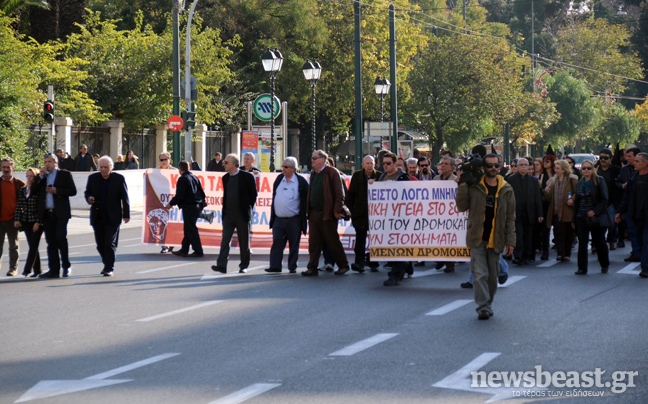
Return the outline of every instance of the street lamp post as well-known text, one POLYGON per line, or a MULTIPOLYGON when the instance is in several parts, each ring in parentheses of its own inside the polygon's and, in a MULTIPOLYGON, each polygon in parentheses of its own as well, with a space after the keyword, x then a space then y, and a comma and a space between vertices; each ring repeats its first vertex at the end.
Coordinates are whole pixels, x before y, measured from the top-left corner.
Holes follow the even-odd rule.
POLYGON ((270 159, 270 172, 275 172, 275 153, 274 130, 274 107, 275 101, 274 97, 275 87, 275 83, 274 85, 276 75, 281 69, 283 62, 283 58, 278 49, 271 50, 267 48, 262 57, 262 62, 264 70, 270 74, 271 86, 271 123, 270 146, 270 150, 271 154, 270 159))
POLYGON ((311 62, 307 60, 302 69, 306 80, 310 81, 311 88, 312 106, 312 153, 317 149, 316 142, 316 112, 315 108, 316 104, 315 89, 318 79, 320 78, 322 69, 320 64, 316 61, 311 62))
POLYGON ((378 76, 375 81, 374 85, 376 94, 380 96, 381 109, 380 110, 380 122, 384 122, 384 98, 386 94, 388 94, 391 86, 391 82, 383 77, 378 76))

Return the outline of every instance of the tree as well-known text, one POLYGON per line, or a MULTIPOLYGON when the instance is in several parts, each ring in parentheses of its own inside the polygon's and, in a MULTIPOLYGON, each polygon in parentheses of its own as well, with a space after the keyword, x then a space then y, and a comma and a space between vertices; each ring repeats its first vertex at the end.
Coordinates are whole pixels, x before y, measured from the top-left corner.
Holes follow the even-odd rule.
MULTIPOLYGON (((171 50, 172 44, 171 23, 162 35, 155 34, 151 27, 143 25, 143 13, 139 15, 135 30, 118 30, 113 21, 101 21, 99 13, 90 12, 86 24, 81 27, 81 32, 70 36, 66 44, 66 58, 79 58, 87 62, 85 68, 88 74, 83 83, 85 89, 101 108, 106 113, 113 119, 123 120, 129 126, 140 127, 164 123, 171 114, 172 94, 172 75, 171 50)), ((228 47, 237 45, 236 41, 221 42, 218 31, 201 27, 200 19, 196 18, 192 27, 192 73, 198 80, 198 122, 210 123, 217 119, 220 106, 216 95, 222 86, 231 79, 231 72, 228 68, 232 52, 228 47)))
POLYGON ((434 150, 440 150, 445 142, 453 150, 475 141, 471 127, 487 119, 491 119, 499 126, 518 115, 522 93, 522 87, 517 72, 521 69, 514 55, 507 48, 494 45, 483 39, 460 35, 441 37, 431 41, 428 47, 421 52, 410 75, 413 95, 409 108, 417 127, 429 136, 434 150))
POLYGON ((640 120, 635 111, 629 111, 621 105, 608 100, 604 101, 599 100, 599 108, 601 112, 601 119, 598 126, 593 130, 592 136, 588 141, 593 142, 592 146, 599 144, 610 144, 634 142, 638 138, 641 128, 640 120))
POLYGON ((56 107, 58 116, 84 117, 91 120, 102 117, 93 101, 80 89, 80 83, 87 77, 80 67, 84 63, 80 59, 74 58, 62 60, 62 45, 56 43, 40 45, 32 41, 25 40, 24 36, 18 36, 11 28, 15 20, 0 16, 0 155, 10 155, 21 169, 34 163, 31 159, 32 151, 26 146, 29 136, 25 122, 42 122, 42 106, 46 98, 47 85, 53 85, 56 92, 56 107))
POLYGON ((587 69, 575 69, 571 72, 574 77, 586 80, 590 89, 603 93, 607 91, 614 93, 621 93, 626 89, 627 81, 624 77, 639 79, 644 75, 637 53, 628 50, 630 34, 624 25, 612 24, 603 19, 580 21, 572 20, 570 24, 559 31, 555 39, 556 45, 557 57, 561 60, 572 65, 585 67, 587 69))
POLYGON ((569 140, 573 141, 585 139, 589 135, 599 119, 598 110, 595 101, 590 98, 592 94, 585 80, 576 78, 566 70, 562 70, 547 79, 549 99, 556 104, 556 109, 560 115, 560 119, 550 126, 546 132, 545 140, 552 144, 563 144, 569 140))

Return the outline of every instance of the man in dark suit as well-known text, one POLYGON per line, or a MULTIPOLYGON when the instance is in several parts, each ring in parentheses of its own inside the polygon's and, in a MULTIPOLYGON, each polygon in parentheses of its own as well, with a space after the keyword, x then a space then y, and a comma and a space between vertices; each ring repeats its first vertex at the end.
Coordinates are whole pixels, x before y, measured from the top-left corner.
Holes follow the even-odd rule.
POLYGON ((214 156, 214 158, 209 161, 207 166, 206 171, 212 171, 221 172, 226 171, 222 160, 222 156, 220 152, 216 152, 214 156))
POLYGON ((524 158, 520 158, 517 163, 517 172, 506 179, 513 189, 516 203, 516 245, 513 254, 514 258, 512 262, 518 265, 526 265, 535 260, 535 252, 533 249, 533 235, 534 223, 543 223, 542 196, 538 180, 528 173, 530 166, 528 160, 524 158))
POLYGON ((84 143, 80 148, 80 152, 75 159, 74 171, 97 171, 96 163, 95 163, 92 155, 88 153, 88 148, 84 143))
POLYGON ((39 197, 38 218, 44 225, 45 236, 47 243, 47 248, 49 271, 39 276, 45 278, 59 278, 61 266, 63 267, 63 277, 68 277, 71 273, 71 266, 68 255, 67 226, 68 222, 71 217, 71 211, 69 197, 77 195, 77 191, 71 173, 57 168, 58 162, 56 154, 47 154, 44 160, 44 168, 41 168, 39 197))
POLYGON ((370 263, 368 255, 365 254, 369 220, 368 215, 368 181, 374 179, 378 179, 380 173, 374 169, 375 161, 372 156, 366 155, 362 162, 362 170, 356 171, 352 177, 346 199, 347 206, 351 212, 352 222, 356 235, 356 240, 354 249, 355 255, 355 260, 352 269, 359 272, 363 272, 366 263, 370 268, 372 272, 376 272, 378 267, 377 263, 370 263))
POLYGON ((122 219, 127 224, 130 220, 130 207, 127 186, 123 175, 111 172, 115 164, 109 156, 103 156, 98 160, 99 173, 92 174, 88 178, 85 194, 86 201, 91 205, 90 216, 90 224, 94 227, 95 240, 104 266, 101 272, 102 276, 112 276, 114 271, 115 255, 118 243, 120 226, 122 219))
POLYGON ((251 221, 253 209, 256 202, 257 194, 256 182, 253 175, 245 171, 239 169, 239 158, 234 154, 229 154, 224 161, 224 166, 227 172, 222 179, 224 192, 223 197, 223 207, 222 211, 223 229, 221 245, 217 263, 210 268, 217 272, 226 273, 231 240, 235 228, 237 232, 240 252, 239 273, 246 273, 250 260, 250 235, 249 228, 251 221))
POLYGON ((183 226, 184 236, 182 241, 180 250, 171 252, 175 255, 185 257, 200 257, 204 256, 203 250, 198 229, 196 223, 204 206, 205 198, 205 194, 199 179, 189 170, 189 163, 186 161, 181 161, 178 165, 178 169, 181 175, 177 182, 176 190, 176 194, 166 206, 167 208, 176 205, 183 211, 183 226), (189 246, 193 247, 193 252, 189 254, 189 246))

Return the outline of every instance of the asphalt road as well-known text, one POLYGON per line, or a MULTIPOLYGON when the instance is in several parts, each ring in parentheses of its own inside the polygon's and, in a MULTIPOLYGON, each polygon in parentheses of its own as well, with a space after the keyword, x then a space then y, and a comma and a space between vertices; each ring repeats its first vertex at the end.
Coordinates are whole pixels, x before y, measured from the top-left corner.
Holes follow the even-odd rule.
MULTIPOLYGON (((73 276, 68 278, 48 280, 0 277, 0 403, 221 403, 479 403, 506 398, 511 403, 542 401, 556 403, 648 403, 648 366, 646 362, 648 279, 639 279, 637 267, 623 262, 630 249, 612 251, 610 274, 598 274, 595 256, 590 255, 590 275, 575 276, 576 263, 535 262, 532 266, 510 268, 511 280, 496 294, 493 319, 477 321, 472 291, 458 288, 467 278, 468 264, 460 264, 453 275, 434 270, 431 263, 395 287, 383 287, 387 272, 339 275, 324 273, 314 279, 286 273, 266 274, 268 255, 255 252, 248 274, 237 274, 237 255, 231 258, 227 276, 210 271, 218 250, 206 250, 205 258, 193 259, 159 254, 159 248, 139 244, 141 230, 136 222, 122 230, 114 278, 99 277, 102 267, 87 226, 76 220, 69 236, 73 276), (536 388, 495 386, 503 372, 528 372, 538 376, 536 388), (560 387, 560 372, 574 372, 582 384, 579 388, 560 387), (471 371, 482 371, 492 379, 482 387, 471 387, 471 371), (600 386, 585 387, 588 376, 599 372, 600 386), (542 388, 543 372, 555 381, 542 388), (578 398, 566 397, 567 393, 592 395, 578 398)), ((4 253, 2 276, 6 273, 8 256, 4 253)), ((307 262, 305 254, 300 260, 300 271, 307 262)), ((28 250, 23 242, 21 260, 28 250)))

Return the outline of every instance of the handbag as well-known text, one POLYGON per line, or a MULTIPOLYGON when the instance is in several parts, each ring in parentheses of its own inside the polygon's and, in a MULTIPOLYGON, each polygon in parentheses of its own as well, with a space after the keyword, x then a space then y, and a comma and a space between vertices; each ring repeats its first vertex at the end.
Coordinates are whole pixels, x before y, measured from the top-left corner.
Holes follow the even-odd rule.
POLYGON ((607 211, 601 214, 586 218, 586 222, 589 228, 607 228, 611 227, 611 222, 609 214, 608 215, 607 211))

